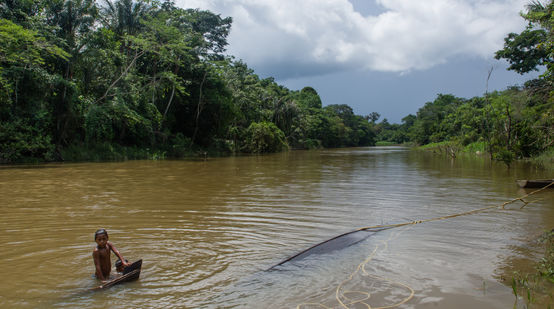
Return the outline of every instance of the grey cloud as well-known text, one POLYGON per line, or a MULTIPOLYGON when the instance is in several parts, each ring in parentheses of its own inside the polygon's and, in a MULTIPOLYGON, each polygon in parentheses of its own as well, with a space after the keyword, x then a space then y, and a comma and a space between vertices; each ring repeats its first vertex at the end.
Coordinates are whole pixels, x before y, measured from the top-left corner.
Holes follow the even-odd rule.
POLYGON ((348 0, 266 0, 262 1, 252 0, 180 0, 177 4, 186 7, 198 7, 211 10, 235 18, 229 41, 229 53, 242 59, 262 75, 266 73, 283 79, 300 76, 309 76, 360 68, 371 71, 394 72, 404 72, 427 69, 461 56, 473 56, 492 58, 493 52, 502 47, 503 38, 507 33, 521 30, 525 24, 519 14, 527 0, 496 0, 488 1, 466 0, 376 0, 375 5, 381 9, 373 14, 359 14, 348 0))

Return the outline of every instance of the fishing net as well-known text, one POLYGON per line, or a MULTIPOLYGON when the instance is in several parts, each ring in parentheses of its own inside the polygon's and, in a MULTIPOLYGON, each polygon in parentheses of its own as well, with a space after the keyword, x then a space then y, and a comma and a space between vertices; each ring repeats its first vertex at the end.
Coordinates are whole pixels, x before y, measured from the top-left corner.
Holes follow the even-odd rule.
POLYGON ((363 229, 347 232, 322 242, 315 245, 292 256, 272 266, 267 270, 275 270, 279 267, 287 263, 299 261, 315 254, 328 254, 334 251, 343 249, 358 243, 378 232, 389 228, 387 227, 382 227, 380 228, 363 229))
MULTIPOLYGON (((327 296, 322 298, 320 294, 317 299, 331 299, 334 292, 334 299, 327 302, 315 301, 307 301, 297 306, 298 309, 303 308, 371 308, 376 309, 395 308, 411 300, 414 295, 414 290, 408 285, 399 281, 386 277, 386 274, 379 274, 377 269, 372 269, 368 264, 379 250, 387 247, 390 239, 398 237, 399 233, 391 233, 390 237, 381 244, 376 246, 372 253, 358 265, 356 269, 332 291, 331 288, 326 292, 327 296)), ((301 260, 315 254, 328 254, 356 244, 377 233, 384 230, 427 222, 443 220, 461 216, 470 215, 503 208, 507 205, 519 201, 523 203, 522 208, 534 201, 527 201, 523 199, 554 185, 552 182, 546 186, 523 196, 506 202, 501 205, 494 205, 468 211, 445 216, 396 224, 374 226, 361 228, 357 230, 345 233, 317 244, 290 257, 272 266, 268 270, 277 270, 283 265, 301 260)))

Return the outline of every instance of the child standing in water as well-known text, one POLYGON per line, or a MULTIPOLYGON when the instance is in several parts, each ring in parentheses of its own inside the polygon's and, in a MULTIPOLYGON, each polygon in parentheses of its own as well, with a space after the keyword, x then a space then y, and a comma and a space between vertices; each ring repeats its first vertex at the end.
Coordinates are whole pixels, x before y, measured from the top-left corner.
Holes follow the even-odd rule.
POLYGON ((95 274, 98 279, 105 281, 109 279, 111 268, 110 251, 113 251, 116 256, 122 261, 123 267, 130 265, 123 257, 113 244, 108 241, 108 232, 104 229, 100 229, 95 232, 95 241, 97 244, 97 246, 92 253, 96 271, 95 270, 95 274))

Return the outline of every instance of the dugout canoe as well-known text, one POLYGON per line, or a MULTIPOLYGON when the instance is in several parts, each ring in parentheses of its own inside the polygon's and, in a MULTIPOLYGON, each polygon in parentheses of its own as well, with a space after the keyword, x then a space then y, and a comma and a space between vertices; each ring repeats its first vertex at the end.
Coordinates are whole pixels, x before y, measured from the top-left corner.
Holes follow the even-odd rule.
MULTIPOLYGON (((516 180, 517 184, 522 188, 542 188, 554 182, 554 179, 537 179, 535 180, 516 180)), ((552 184, 551 188, 554 187, 552 184)))
POLYGON ((110 280, 104 284, 93 288, 93 290, 99 290, 107 288, 121 283, 133 281, 139 279, 141 271, 142 263, 142 259, 141 259, 124 268, 122 275, 110 280))

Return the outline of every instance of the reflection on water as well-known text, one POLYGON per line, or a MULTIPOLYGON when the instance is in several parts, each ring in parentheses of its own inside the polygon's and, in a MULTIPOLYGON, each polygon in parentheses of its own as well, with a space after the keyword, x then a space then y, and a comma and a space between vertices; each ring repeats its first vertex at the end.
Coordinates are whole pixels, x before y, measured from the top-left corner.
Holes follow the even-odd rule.
POLYGON ((515 178, 553 178, 542 171, 518 164, 510 169, 478 158, 452 160, 430 154, 412 152, 399 147, 367 148, 314 151, 296 151, 268 156, 220 158, 200 162, 182 161, 136 161, 109 163, 50 164, 33 167, 0 167, 0 240, 3 245, 0 255, 1 284, 0 307, 134 308, 139 307, 162 308, 203 307, 292 308, 313 303, 337 308, 349 300, 354 308, 364 302, 374 307, 398 304, 415 292, 403 308, 505 308, 513 306, 514 298, 510 288, 498 282, 501 270, 517 256, 537 253, 520 250, 530 237, 554 226, 554 190, 542 193, 539 201, 523 209, 518 207, 378 232, 341 250, 312 255, 268 272, 264 270, 288 257, 321 241, 361 227, 431 218, 502 203, 526 193, 515 185, 515 178), (129 261, 142 258, 144 262, 140 280, 96 293, 86 292, 97 283, 91 276, 94 271, 91 257, 94 231, 101 227, 107 228, 111 240, 129 261))

